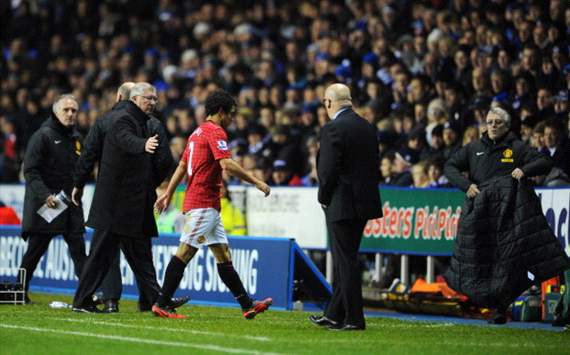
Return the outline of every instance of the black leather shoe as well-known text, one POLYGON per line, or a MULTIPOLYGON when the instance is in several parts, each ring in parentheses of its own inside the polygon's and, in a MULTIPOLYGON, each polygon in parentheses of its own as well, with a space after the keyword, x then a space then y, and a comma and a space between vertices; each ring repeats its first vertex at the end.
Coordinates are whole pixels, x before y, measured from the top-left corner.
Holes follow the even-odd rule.
POLYGON ((104 302, 104 307, 103 312, 106 313, 118 313, 119 311, 118 302, 117 300, 109 299, 104 302))
POLYGON ((168 304, 168 308, 173 309, 175 309, 187 303, 190 299, 190 297, 186 296, 184 297, 180 297, 172 298, 170 303, 168 304))
POLYGON ((99 310, 95 305, 91 305, 89 306, 82 306, 76 307, 75 305, 72 309, 73 312, 82 313, 103 313, 103 311, 99 310))
POLYGON ((309 320, 314 324, 318 326, 327 326, 329 327, 338 325, 338 323, 324 316, 313 315, 309 315, 309 320))
POLYGON ((338 324, 340 325, 331 326, 330 325, 329 330, 334 331, 362 331, 366 328, 363 327, 349 324, 338 324))

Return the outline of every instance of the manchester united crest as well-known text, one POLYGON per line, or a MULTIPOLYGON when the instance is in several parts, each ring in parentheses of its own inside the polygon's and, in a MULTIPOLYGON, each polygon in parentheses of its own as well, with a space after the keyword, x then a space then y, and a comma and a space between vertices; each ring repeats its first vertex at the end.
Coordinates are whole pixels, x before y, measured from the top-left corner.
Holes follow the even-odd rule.
POLYGON ((512 163, 514 162, 513 155, 513 150, 510 148, 508 148, 504 150, 502 154, 503 154, 503 159, 502 157, 501 162, 506 163, 512 163))

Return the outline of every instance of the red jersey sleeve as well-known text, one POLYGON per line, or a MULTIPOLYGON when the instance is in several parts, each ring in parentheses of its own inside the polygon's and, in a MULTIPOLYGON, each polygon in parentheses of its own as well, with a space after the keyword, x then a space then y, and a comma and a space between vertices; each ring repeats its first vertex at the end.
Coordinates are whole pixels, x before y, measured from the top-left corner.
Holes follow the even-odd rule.
POLYGON ((221 127, 217 129, 213 130, 207 139, 215 160, 218 160, 226 158, 231 158, 231 152, 228 145, 227 136, 225 132, 221 127))

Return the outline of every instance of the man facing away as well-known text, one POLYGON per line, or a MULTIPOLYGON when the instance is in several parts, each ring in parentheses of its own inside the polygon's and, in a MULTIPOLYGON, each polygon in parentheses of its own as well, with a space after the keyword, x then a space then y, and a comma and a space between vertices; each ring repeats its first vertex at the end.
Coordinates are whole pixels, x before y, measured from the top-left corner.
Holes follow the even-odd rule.
POLYGON ((329 86, 325 91, 323 103, 331 120, 322 128, 319 155, 317 159, 317 168, 319 183, 318 199, 324 210, 331 241, 334 273, 333 294, 323 316, 309 316, 310 321, 319 326, 326 326, 333 330, 351 331, 365 329, 362 294, 361 279, 358 264, 358 252, 364 228, 368 220, 382 217, 379 187, 379 160, 377 136, 375 128, 352 110, 351 96, 348 86, 339 83, 329 86))
POLYGON ((245 318, 251 319, 268 308, 272 302, 272 298, 267 298, 262 301, 254 301, 246 291, 233 265, 226 235, 220 216, 220 189, 222 182, 222 169, 232 175, 252 184, 267 196, 271 193, 269 186, 246 171, 231 158, 231 152, 228 145, 225 129, 231 123, 236 110, 235 100, 226 91, 218 90, 208 96, 205 103, 207 120, 195 130, 189 138, 184 153, 164 194, 159 197, 154 206, 160 213, 166 209, 178 184, 187 175, 187 187, 183 207, 186 219, 180 240, 180 245, 168 264, 159 298, 152 308, 156 316, 168 318, 186 318, 167 309, 172 296, 178 287, 183 276, 184 270, 201 246, 207 245, 216 258, 218 274, 240 305, 245 318))

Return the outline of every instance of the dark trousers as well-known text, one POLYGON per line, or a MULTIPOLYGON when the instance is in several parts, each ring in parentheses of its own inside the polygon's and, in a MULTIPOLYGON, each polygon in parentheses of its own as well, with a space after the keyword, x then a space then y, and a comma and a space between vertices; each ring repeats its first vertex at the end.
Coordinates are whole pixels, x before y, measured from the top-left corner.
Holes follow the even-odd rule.
POLYGON ((340 323, 353 325, 361 327, 365 327, 365 322, 363 312, 363 306, 361 278, 358 260, 358 252, 362 236, 363 230, 366 224, 367 220, 345 220, 341 221, 328 223, 332 246, 333 268, 334 279, 333 282, 333 292, 331 300, 324 313, 325 316, 340 323))
POLYGON ((118 300, 121 298, 122 290, 122 277, 120 267, 120 250, 121 249, 117 248, 116 256, 112 261, 108 272, 101 284, 102 299, 105 301, 108 300, 118 300))
POLYGON ((100 231, 96 230, 93 235, 91 249, 80 278, 73 303, 75 307, 84 307, 92 304, 92 295, 99 287, 107 274, 120 248, 125 256, 135 276, 140 295, 142 299, 156 301, 160 288, 157 281, 155 268, 152 261, 151 238, 136 238, 124 236, 107 231, 100 231))
MULTIPOLYGON (((45 254, 54 235, 44 234, 35 234, 29 236, 27 249, 23 257, 20 267, 26 270, 26 275, 25 279, 26 287, 26 292, 29 288, 29 283, 36 268, 42 256, 45 254)), ((68 245, 68 249, 74 265, 75 274, 79 277, 81 274, 86 259, 85 244, 84 239, 82 234, 67 234, 62 236, 68 245)), ((24 281, 20 274, 20 282, 24 281)))

